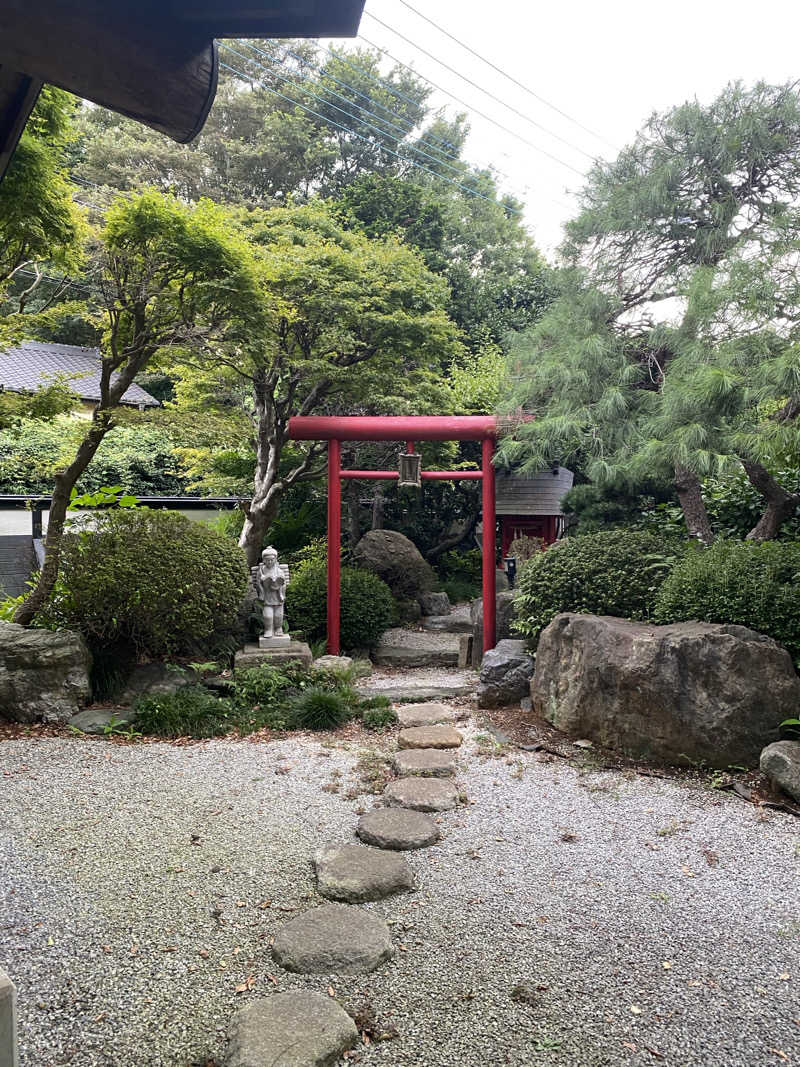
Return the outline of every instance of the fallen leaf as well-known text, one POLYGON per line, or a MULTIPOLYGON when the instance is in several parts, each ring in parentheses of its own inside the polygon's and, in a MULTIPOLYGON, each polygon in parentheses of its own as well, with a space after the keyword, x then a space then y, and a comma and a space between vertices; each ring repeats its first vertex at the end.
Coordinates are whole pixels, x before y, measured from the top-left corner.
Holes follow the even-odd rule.
POLYGON ((328 986, 328 995, 332 998, 336 996, 336 994, 335 990, 332 986, 328 986))
POLYGON ((690 877, 696 877, 695 873, 690 870, 686 865, 681 865, 681 869, 685 876, 690 877))
POLYGON ((198 954, 202 957, 201 958, 205 959, 209 958, 209 953, 207 949, 200 949, 198 954))
POLYGON ((672 962, 668 961, 664 961, 662 964, 663 969, 668 970, 672 968, 673 966, 672 962))
POLYGON ((635 1044, 627 1042, 623 1042, 623 1047, 624 1047, 633 1052, 637 1052, 638 1048, 635 1044))
POLYGON ((255 984, 255 977, 251 974, 241 983, 235 987, 235 993, 242 993, 251 990, 255 984))
POLYGON ((635 1005, 631 1005, 629 1008, 630 1012, 635 1015, 639 1015, 642 1014, 642 1010, 639 1006, 635 1005))
POLYGON ((778 980, 782 981, 786 981, 790 980, 792 974, 788 973, 783 973, 778 976, 778 980))
POLYGON ((134 956, 138 954, 138 945, 132 943, 129 950, 129 955, 134 956))
POLYGON ((268 974, 266 976, 268 980, 272 982, 275 986, 278 986, 278 980, 275 976, 268 974))
POLYGON ((788 1057, 786 1053, 782 1050, 775 1048, 768 1047, 768 1051, 777 1056, 784 1061, 788 1061, 788 1057))

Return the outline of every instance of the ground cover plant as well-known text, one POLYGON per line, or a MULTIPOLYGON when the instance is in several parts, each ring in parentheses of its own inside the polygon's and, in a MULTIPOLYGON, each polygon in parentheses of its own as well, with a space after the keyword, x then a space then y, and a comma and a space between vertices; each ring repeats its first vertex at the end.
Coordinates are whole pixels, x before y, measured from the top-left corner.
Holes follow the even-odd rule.
POLYGON ((615 530, 606 532, 568 538, 533 556, 521 569, 516 590, 517 631, 536 644, 543 629, 561 612, 579 612, 646 620, 651 616, 657 592, 674 563, 684 550, 681 542, 666 540, 653 534, 632 530, 615 530))
POLYGON ((134 707, 136 731, 149 736, 207 738, 237 732, 244 736, 261 729, 284 730, 300 729, 333 730, 356 718, 363 718, 365 727, 376 729, 396 718, 387 698, 362 698, 352 685, 353 672, 310 667, 295 662, 279 666, 266 664, 237 671, 227 696, 220 697, 202 685, 187 686, 173 693, 141 698, 134 707))

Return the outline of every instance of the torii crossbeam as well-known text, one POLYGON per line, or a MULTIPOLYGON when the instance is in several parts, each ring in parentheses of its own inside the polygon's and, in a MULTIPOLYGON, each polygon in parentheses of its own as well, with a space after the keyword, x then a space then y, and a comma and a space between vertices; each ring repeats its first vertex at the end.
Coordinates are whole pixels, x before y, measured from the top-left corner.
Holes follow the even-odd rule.
POLYGON ((290 418, 289 437, 293 440, 328 440, 328 537, 327 618, 328 652, 338 656, 340 649, 341 479, 398 480, 398 471, 341 470, 341 441, 405 441, 408 452, 413 452, 414 444, 421 441, 474 440, 482 443, 482 465, 480 471, 421 471, 422 480, 482 480, 482 538, 483 652, 495 646, 496 632, 496 547, 495 481, 493 457, 498 430, 497 418, 493 416, 411 416, 407 417, 347 416, 308 416, 290 418))

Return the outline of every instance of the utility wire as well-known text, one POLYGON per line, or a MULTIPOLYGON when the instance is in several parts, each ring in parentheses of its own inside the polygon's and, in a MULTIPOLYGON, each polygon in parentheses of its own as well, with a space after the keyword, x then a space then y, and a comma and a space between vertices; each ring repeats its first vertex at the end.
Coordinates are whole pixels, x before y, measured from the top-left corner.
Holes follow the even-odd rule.
MULTIPOLYGON (((365 69, 355 67, 349 60, 346 51, 336 52, 318 42, 318 47, 330 57, 343 63, 358 76, 365 76, 372 83, 396 97, 415 106, 420 106, 417 101, 387 81, 376 77, 365 69)), ((371 44, 361 37, 371 48, 392 59, 399 66, 411 72, 417 80, 425 82, 432 87, 449 96, 451 95, 428 79, 388 54, 386 50, 371 44)), ((454 148, 453 144, 428 131, 423 135, 428 139, 442 145, 444 150, 448 151, 454 148)), ((490 169, 510 181, 509 175, 492 164, 483 164, 485 169, 490 169)), ((362 93, 347 82, 339 84, 347 85, 356 94, 370 102, 371 98, 362 93)), ((377 105, 392 115, 391 109, 378 101, 374 101, 377 105)), ((452 96, 455 101, 471 110, 476 109, 452 96)), ((326 71, 326 76, 332 77, 326 71)))
MULTIPOLYGON (((385 28, 435 62, 525 121, 540 130, 594 162, 596 157, 537 122, 524 113, 483 87, 425 49, 369 12, 363 11, 365 15, 385 28)), ((584 173, 568 163, 543 149, 537 147, 537 151, 541 152, 556 162, 583 177, 584 173)))
MULTIPOLYGON (((353 102, 341 94, 320 85, 322 90, 335 96, 351 107, 355 107, 381 122, 389 124, 401 133, 400 139, 385 128, 381 128, 361 117, 352 115, 351 111, 327 100, 310 89, 305 90, 311 97, 324 107, 334 109, 349 119, 355 118, 364 126, 384 137, 389 137, 399 148, 401 144, 410 153, 416 153, 430 161, 433 165, 446 169, 462 179, 467 165, 456 166, 431 154, 417 144, 403 144, 410 131, 394 123, 390 123, 373 112, 353 102)), ((294 89, 296 83, 290 76, 281 71, 279 67, 273 66, 274 75, 294 89)), ((265 72, 269 69, 249 57, 236 53, 242 59, 253 64, 265 72)), ((313 81, 308 75, 300 74, 301 79, 305 82, 313 81)), ((451 155, 450 160, 455 159, 451 155)))
MULTIPOLYGON (((382 142, 377 142, 354 131, 330 118, 324 116, 269 86, 262 80, 246 74, 223 62, 221 66, 249 84, 257 83, 266 91, 296 107, 300 108, 321 121, 335 127, 373 147, 377 147, 408 165, 412 166, 430 175, 438 180, 446 182, 458 188, 463 192, 501 207, 504 211, 522 217, 522 211, 485 196, 477 191, 432 170, 392 150, 382 142)), ((221 49, 238 55, 235 51, 225 44, 220 44, 221 49)))
MULTIPOLYGON (((353 116, 351 112, 325 100, 308 89, 309 94, 327 107, 333 107, 350 118, 354 117, 368 127, 391 138, 399 144, 414 131, 414 127, 407 128, 381 116, 357 103, 340 93, 327 87, 309 75, 300 73, 300 78, 307 83, 318 84, 320 89, 342 101, 351 108, 355 108, 379 122, 384 123, 400 133, 402 137, 398 138, 388 130, 376 127, 371 123, 357 116, 353 116)), ((242 42, 274 64, 279 63, 279 59, 270 56, 254 46, 242 42)), ((275 69, 276 75, 292 85, 296 84, 294 80, 282 72, 276 64, 275 69)), ((448 163, 433 156, 428 156, 436 165, 448 166, 448 163)), ((450 155, 445 158, 450 161, 457 161, 457 157, 450 155)), ((311 66, 315 72, 319 73, 319 68, 307 63, 305 65, 311 66)), ((418 151, 417 147, 413 145, 408 145, 409 150, 418 151)), ((248 58, 250 62, 260 66, 256 61, 247 57, 240 58, 248 58)), ((460 168, 450 167, 460 173, 460 168)))
POLYGON ((497 65, 457 38, 447 30, 405 0, 398 0, 401 4, 455 43, 495 71, 502 75, 533 98, 563 117, 616 152, 619 151, 608 140, 541 96, 497 65))
MULTIPOLYGON (((557 158, 552 156, 533 142, 480 110, 421 74, 392 54, 385 48, 367 39, 363 34, 359 32, 359 38, 370 47, 376 49, 393 62, 408 71, 415 76, 425 81, 457 103, 463 106, 506 133, 515 138, 537 152, 543 153, 552 159, 557 158)), ((564 162, 563 165, 575 170, 564 162)), ((583 179, 585 175, 578 171, 583 179)), ((562 163, 559 159, 555 161, 562 163)))

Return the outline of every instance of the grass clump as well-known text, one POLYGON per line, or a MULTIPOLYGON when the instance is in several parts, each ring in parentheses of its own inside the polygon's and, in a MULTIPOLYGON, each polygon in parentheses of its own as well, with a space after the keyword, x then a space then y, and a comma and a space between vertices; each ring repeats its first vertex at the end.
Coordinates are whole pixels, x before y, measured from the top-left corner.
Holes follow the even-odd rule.
POLYGON ((365 728, 376 731, 381 731, 398 722, 398 717, 387 697, 383 696, 375 696, 361 701, 359 707, 362 723, 365 728))
POLYGON ((343 692, 335 690, 328 690, 315 686, 306 690, 294 699, 291 708, 291 719, 296 728, 315 730, 328 730, 335 729, 345 724, 354 714, 354 705, 343 692))

